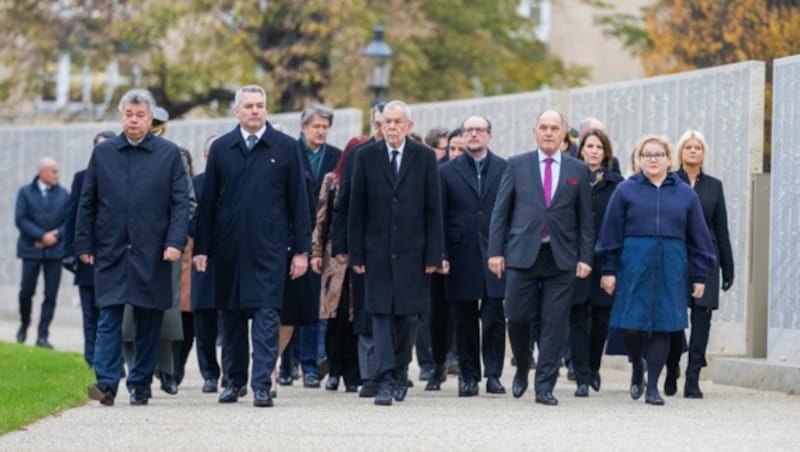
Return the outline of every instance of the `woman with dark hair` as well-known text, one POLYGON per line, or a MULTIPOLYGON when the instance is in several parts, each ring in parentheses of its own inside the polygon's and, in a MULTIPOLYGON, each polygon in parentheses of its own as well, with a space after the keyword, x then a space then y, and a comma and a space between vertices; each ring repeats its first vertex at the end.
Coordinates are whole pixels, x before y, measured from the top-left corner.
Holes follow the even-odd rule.
MULTIPOLYGON (((609 321, 613 297, 600 288, 600 272, 595 270, 589 278, 576 279, 575 295, 570 315, 570 346, 571 362, 575 373, 577 386, 575 397, 588 397, 588 387, 592 387, 595 391, 599 391, 601 384, 599 370, 609 326, 609 321)), ((613 154, 611 143, 605 133, 597 129, 591 129, 580 143, 576 156, 585 162, 591 170, 592 202, 594 225, 595 231, 599 231, 609 200, 616 187, 623 179, 620 175, 610 170, 613 154)), ((600 262, 596 259, 593 268, 599 269, 600 262)))
MULTIPOLYGON (((729 236, 726 208, 722 181, 703 172, 703 163, 708 148, 703 135, 696 131, 690 129, 680 138, 678 146, 680 168, 677 173, 680 178, 692 186, 699 199, 714 247, 717 263, 709 273, 705 291, 702 297, 689 299, 691 334, 689 342, 689 352, 684 389, 684 398, 704 398, 698 383, 701 369, 707 365, 705 355, 708 342, 712 312, 719 307, 720 269, 722 273, 721 290, 726 291, 731 288, 734 276, 733 254, 729 236)), ((677 391, 677 380, 680 374, 679 363, 683 348, 683 331, 670 335, 670 352, 666 363, 667 373, 664 388, 665 395, 674 395, 677 391)))
POLYGON ((659 377, 667 357, 669 333, 683 330, 688 326, 687 311, 687 287, 692 287, 691 297, 703 298, 708 273, 717 261, 698 197, 688 184, 683 183, 675 173, 670 173, 671 147, 665 138, 650 135, 643 138, 637 146, 637 155, 641 163, 641 171, 618 185, 608 204, 595 249, 600 262, 601 286, 609 295, 615 295, 610 325, 620 329, 633 367, 630 394, 635 401, 645 393, 645 402, 654 405, 663 405, 664 401, 657 388, 659 377), (644 369, 642 358, 646 351, 648 378, 646 394, 644 390, 644 369))
POLYGON ((350 150, 367 141, 367 137, 354 137, 348 142, 333 172, 325 174, 320 192, 315 226, 312 235, 312 251, 310 265, 312 271, 321 275, 321 285, 319 319, 328 320, 328 325, 325 335, 325 347, 330 369, 329 377, 325 384, 325 390, 337 391, 340 378, 344 380, 346 392, 357 392, 360 381, 358 362, 357 337, 353 329, 353 306, 346 262, 341 262, 332 256, 331 251, 333 205, 337 195, 344 161, 350 150))

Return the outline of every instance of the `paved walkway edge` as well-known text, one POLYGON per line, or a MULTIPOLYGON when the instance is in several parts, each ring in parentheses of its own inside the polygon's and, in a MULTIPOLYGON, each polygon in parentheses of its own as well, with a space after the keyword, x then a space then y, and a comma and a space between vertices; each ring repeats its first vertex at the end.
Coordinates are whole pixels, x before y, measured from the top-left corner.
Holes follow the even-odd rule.
POLYGON ((800 362, 777 362, 754 358, 731 358, 715 357, 712 362, 713 382, 719 384, 749 388, 760 390, 781 392, 800 396, 800 362))

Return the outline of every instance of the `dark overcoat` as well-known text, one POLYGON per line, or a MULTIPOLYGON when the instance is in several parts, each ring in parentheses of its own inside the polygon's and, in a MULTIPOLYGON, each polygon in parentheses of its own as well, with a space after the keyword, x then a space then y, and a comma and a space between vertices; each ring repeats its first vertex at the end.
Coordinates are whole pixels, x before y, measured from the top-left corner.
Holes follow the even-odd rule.
POLYGON ((121 304, 129 304, 148 309, 166 310, 172 306, 172 263, 162 259, 166 247, 185 249, 189 215, 188 183, 179 151, 174 143, 149 134, 136 146, 130 144, 123 133, 97 145, 93 151, 85 177, 78 208, 74 246, 77 255, 92 254, 95 260, 95 290, 97 306, 101 308, 121 304))
POLYGON ((487 263, 488 235, 491 215, 500 180, 506 166, 506 161, 490 151, 485 158, 479 183, 474 160, 471 156, 465 154, 440 166, 441 183, 445 238, 445 254, 450 263, 450 272, 445 277, 446 299, 464 301, 481 299, 485 297, 504 298, 505 286, 504 277, 499 279, 489 271, 487 263))
POLYGON ((65 235, 65 220, 68 208, 69 198, 69 193, 59 185, 55 185, 47 190, 47 196, 43 196, 38 186, 38 176, 36 176, 31 183, 22 186, 19 190, 16 202, 15 223, 20 232, 17 244, 17 257, 22 259, 53 260, 61 260, 65 254, 64 241, 65 235), (42 238, 46 231, 58 229, 58 241, 52 246, 39 249, 35 247, 34 243, 42 238))
MULTIPOLYGON (((591 274, 587 279, 576 278, 573 304, 584 304, 588 303, 594 306, 609 307, 613 305, 614 299, 613 295, 609 295, 600 287, 600 280, 602 276, 600 269, 600 256, 595 256, 591 274)), ((603 173, 602 178, 592 186, 591 194, 592 210, 595 238, 602 225, 604 215, 611 196, 617 185, 624 180, 620 175, 612 170, 608 170, 603 173)))
POLYGON ((248 150, 238 125, 230 132, 217 139, 210 150, 199 208, 195 255, 207 255, 214 263, 215 308, 222 309, 282 308, 289 247, 297 253, 310 253, 310 223, 307 190, 296 140, 276 130, 268 122, 266 131, 255 144, 252 150, 248 150))
POLYGON ((356 155, 349 209, 348 236, 349 262, 351 266, 365 265, 366 309, 368 313, 379 314, 409 315, 422 313, 428 306, 430 297, 429 278, 424 270, 426 266, 441 266, 443 251, 440 181, 435 154, 426 147, 406 138, 399 171, 396 176, 390 165, 387 144, 382 140, 360 149, 356 155))
MULTIPOLYGON (((199 272, 192 265, 191 274, 191 304, 192 310, 201 309, 215 309, 214 298, 214 260, 209 258, 207 262, 207 267, 205 272, 199 272)), ((198 196, 202 195, 205 178, 205 173, 197 174, 193 179, 193 184, 195 191, 198 196)), ((189 230, 189 236, 195 239, 197 228, 197 216, 195 216, 190 223, 189 230)))
MULTIPOLYGON (((74 242, 75 230, 75 225, 77 214, 77 210, 86 170, 82 170, 75 173, 71 187, 68 211, 65 223, 65 237, 64 241, 65 251, 65 256, 75 256, 74 242)), ((86 264, 77 259, 75 269, 75 274, 74 283, 76 286, 89 287, 94 286, 94 265, 86 264)))

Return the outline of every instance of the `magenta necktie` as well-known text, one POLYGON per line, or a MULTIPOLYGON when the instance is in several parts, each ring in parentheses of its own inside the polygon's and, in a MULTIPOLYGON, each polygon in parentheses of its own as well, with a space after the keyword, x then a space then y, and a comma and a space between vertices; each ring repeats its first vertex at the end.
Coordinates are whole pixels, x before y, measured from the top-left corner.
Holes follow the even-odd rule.
MULTIPOLYGON (((545 161, 545 166, 543 187, 545 202, 546 207, 550 208, 549 207, 551 203, 552 193, 552 165, 553 159, 548 157, 545 161)), ((549 229, 545 223, 543 230, 543 237, 548 237, 549 233, 549 229)))

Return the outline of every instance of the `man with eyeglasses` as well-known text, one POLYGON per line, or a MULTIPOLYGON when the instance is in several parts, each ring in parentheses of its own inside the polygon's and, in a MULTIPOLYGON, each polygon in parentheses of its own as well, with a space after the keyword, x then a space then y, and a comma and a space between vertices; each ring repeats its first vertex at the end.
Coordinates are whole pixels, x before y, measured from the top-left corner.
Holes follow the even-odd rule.
MULTIPOLYGON (((458 393, 460 397, 477 396, 481 373, 480 357, 483 356, 484 374, 487 379, 486 392, 492 394, 505 394, 505 389, 500 381, 503 366, 505 342, 505 322, 503 310, 504 280, 491 274, 486 265, 490 216, 506 162, 488 149, 492 135, 490 120, 481 116, 471 116, 464 121, 461 127, 467 151, 464 155, 442 166, 440 170, 442 189, 446 260, 449 264, 449 272, 445 278, 446 296, 452 307, 456 328, 456 339, 461 380, 458 393)), ((443 374, 443 366, 437 366, 437 375, 443 374)))
POLYGON ((407 367, 410 361, 416 323, 411 319, 424 311, 429 301, 429 275, 442 266, 442 226, 438 166, 435 156, 428 148, 407 138, 413 126, 410 107, 402 101, 391 101, 384 107, 382 128, 384 139, 360 149, 356 155, 350 198, 348 225, 349 264, 355 273, 364 275, 366 292, 366 310, 372 317, 372 332, 375 351, 375 376, 380 385, 374 401, 376 405, 391 405, 393 401, 403 401, 406 395, 407 367))
POLYGON ((566 133, 566 120, 557 111, 544 111, 537 119, 534 132, 539 149, 511 157, 502 178, 492 214, 489 237, 489 269, 499 278, 506 274, 506 297, 505 312, 510 342, 517 365, 512 390, 514 397, 520 398, 527 389, 531 354, 529 339, 531 325, 538 320, 540 327, 540 349, 535 381, 536 402, 546 405, 557 405, 558 401, 552 394, 558 374, 560 358, 568 339, 569 316, 576 278, 587 278, 591 272, 592 252, 594 238, 589 167, 583 163, 558 151, 566 133))

